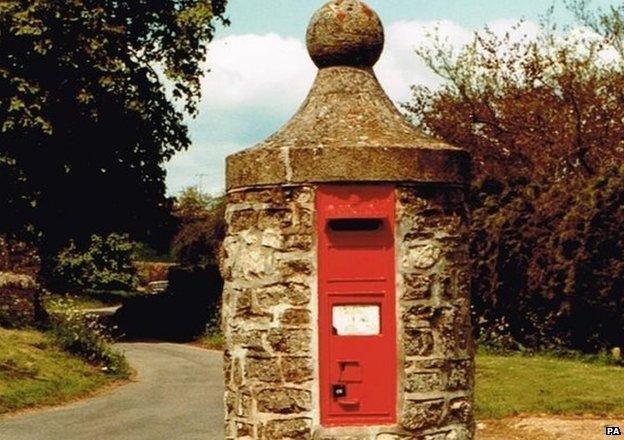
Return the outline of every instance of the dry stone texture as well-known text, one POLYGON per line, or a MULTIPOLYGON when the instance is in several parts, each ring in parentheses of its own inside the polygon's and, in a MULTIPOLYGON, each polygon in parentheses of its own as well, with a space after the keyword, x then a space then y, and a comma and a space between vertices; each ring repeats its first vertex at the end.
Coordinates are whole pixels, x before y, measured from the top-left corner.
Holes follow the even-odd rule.
POLYGON ((316 333, 315 325, 316 265, 314 211, 314 187, 251 189, 229 193, 226 217, 229 230, 224 245, 224 270, 225 282, 223 324, 227 342, 225 357, 227 428, 228 438, 269 439, 399 439, 468 440, 473 438, 474 426, 472 401, 474 357, 469 317, 469 266, 466 231, 466 215, 463 190, 453 187, 432 188, 414 185, 400 185, 397 189, 397 216, 396 239, 399 321, 399 353, 400 403, 397 426, 350 430, 347 434, 318 427, 318 408, 313 396, 318 386, 314 348, 316 333))
POLYGON ((227 343, 225 356, 226 386, 227 438, 272 439, 311 439, 315 361, 312 356, 312 346, 315 330, 312 326, 312 293, 315 288, 315 266, 313 210, 314 202, 314 189, 310 187, 293 188, 253 189, 229 194, 226 215, 228 233, 224 243, 224 258, 223 265, 225 281, 223 311, 223 325, 227 343))
POLYGON ((384 42, 384 30, 378 15, 367 5, 357 0, 342 0, 331 2, 316 12, 307 31, 307 47, 312 59, 318 67, 323 67, 339 65, 370 66, 376 63, 382 53, 384 42))
POLYGON ((474 353, 470 323, 469 288, 469 258, 467 244, 467 216, 463 190, 449 187, 400 186, 397 191, 397 259, 402 262, 398 274, 400 322, 402 345, 402 384, 400 421, 404 430, 410 431, 415 438, 442 439, 472 439, 474 430, 472 401, 474 353))

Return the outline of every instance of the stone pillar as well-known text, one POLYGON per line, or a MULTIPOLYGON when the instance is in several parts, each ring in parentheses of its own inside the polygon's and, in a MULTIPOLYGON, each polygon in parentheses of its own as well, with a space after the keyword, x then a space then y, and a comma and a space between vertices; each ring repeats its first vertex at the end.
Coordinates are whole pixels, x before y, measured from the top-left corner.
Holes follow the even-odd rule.
POLYGON ((314 360, 312 315, 314 310, 315 264, 313 219, 314 191, 309 185, 293 188, 249 188, 228 193, 226 215, 228 230, 224 243, 224 264, 223 321, 226 339, 225 370, 226 438, 276 439, 281 438, 308 438, 312 428, 314 360))
POLYGON ((456 187, 423 187, 416 185, 400 185, 397 190, 397 245, 399 316, 402 329, 399 336, 402 348, 400 372, 403 394, 399 404, 402 428, 411 434, 404 438, 420 438, 434 440, 473 439, 474 430, 472 393, 474 384, 474 354, 470 321, 470 284, 467 227, 464 191, 456 187), (428 433, 420 437, 412 436, 418 433, 428 433))
POLYGON ((224 357, 225 379, 226 439, 399 439, 456 440, 473 438, 473 348, 469 317, 469 272, 466 223, 465 192, 468 182, 469 157, 464 150, 425 137, 401 115, 382 90, 371 69, 381 54, 384 38, 380 19, 368 6, 357 0, 333 0, 315 13, 308 30, 308 50, 320 71, 309 95, 297 114, 278 132, 259 145, 227 158, 227 232, 222 263, 225 283, 223 297, 223 328, 227 344, 224 357), (394 185, 396 202, 395 228, 398 392, 395 425, 322 427, 320 415, 317 253, 316 190, 319 185, 358 185, 394 185))

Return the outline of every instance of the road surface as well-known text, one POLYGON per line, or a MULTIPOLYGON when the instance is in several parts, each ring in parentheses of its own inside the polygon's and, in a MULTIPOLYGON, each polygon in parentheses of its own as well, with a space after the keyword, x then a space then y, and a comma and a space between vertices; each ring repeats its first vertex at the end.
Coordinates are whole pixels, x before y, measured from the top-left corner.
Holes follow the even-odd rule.
POLYGON ((223 409, 222 354, 185 345, 162 343, 131 343, 119 345, 138 374, 135 381, 97 396, 65 406, 0 418, 0 440, 14 440, 189 440, 200 439, 221 440, 223 436, 223 409))

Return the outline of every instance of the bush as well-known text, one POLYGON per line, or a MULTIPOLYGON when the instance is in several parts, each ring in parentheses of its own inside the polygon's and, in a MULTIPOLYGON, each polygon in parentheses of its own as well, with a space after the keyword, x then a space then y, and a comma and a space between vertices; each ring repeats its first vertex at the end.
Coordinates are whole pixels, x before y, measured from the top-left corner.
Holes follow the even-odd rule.
POLYGON ((102 366, 102 370, 112 375, 125 377, 129 375, 130 369, 124 356, 112 348, 111 344, 113 340, 108 330, 103 324, 99 323, 95 315, 82 313, 75 305, 71 299, 57 299, 52 302, 51 307, 54 311, 50 316, 50 324, 53 335, 57 342, 64 350, 81 357, 91 364, 102 366))
POLYGON ((33 277, 23 274, 19 274, 11 272, 0 272, 0 289, 9 289, 32 290, 38 290, 39 286, 33 277))
POLYGON ((550 20, 545 20, 538 34, 523 34, 524 23, 517 24, 515 31, 500 35, 488 29, 475 33, 471 43, 456 49, 437 33, 416 52, 444 81, 438 88, 415 86, 413 100, 405 106, 422 130, 451 144, 463 147, 471 153, 475 181, 470 202, 472 212, 473 304, 475 329, 481 342, 505 348, 531 350, 575 349, 594 353, 624 345, 624 167, 623 157, 624 101, 620 91, 624 83, 624 8, 614 8, 590 14, 587 0, 565 2, 585 28, 591 28, 592 33, 562 31, 550 20), (614 54, 608 61, 604 56, 606 52, 614 54))
POLYGON ((32 292, 22 291, 8 293, 0 290, 0 327, 5 328, 23 328, 31 326, 35 323, 35 297, 32 292))
POLYGON ((67 247, 60 252, 56 259, 56 264, 53 270, 50 286, 54 291, 82 291, 86 289, 103 290, 132 290, 138 282, 137 271, 132 263, 135 255, 136 245, 130 241, 128 235, 111 234, 106 237, 94 235, 86 246, 79 246, 71 240, 67 247))

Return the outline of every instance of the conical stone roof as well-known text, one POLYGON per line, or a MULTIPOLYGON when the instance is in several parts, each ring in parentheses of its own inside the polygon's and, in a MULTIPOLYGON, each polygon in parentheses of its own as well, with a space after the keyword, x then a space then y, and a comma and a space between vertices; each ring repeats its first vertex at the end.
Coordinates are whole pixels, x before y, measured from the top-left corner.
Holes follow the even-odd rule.
POLYGON ((465 151, 425 136, 402 115, 384 92, 373 71, 373 66, 381 55, 384 41, 383 27, 376 13, 360 0, 332 0, 316 12, 311 21, 307 34, 308 51, 319 70, 309 95, 299 110, 283 128, 258 145, 227 157, 227 188, 232 189, 249 186, 333 182, 407 182, 462 184, 468 182, 469 158, 465 151))

